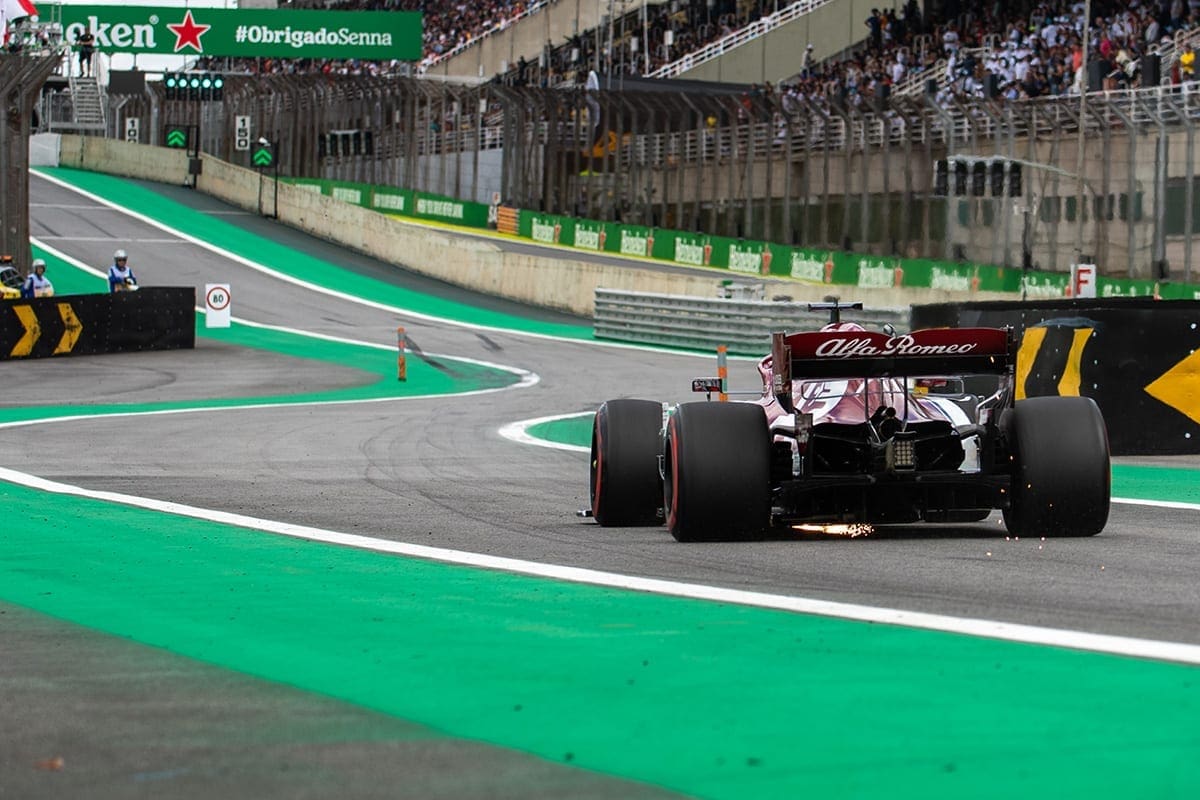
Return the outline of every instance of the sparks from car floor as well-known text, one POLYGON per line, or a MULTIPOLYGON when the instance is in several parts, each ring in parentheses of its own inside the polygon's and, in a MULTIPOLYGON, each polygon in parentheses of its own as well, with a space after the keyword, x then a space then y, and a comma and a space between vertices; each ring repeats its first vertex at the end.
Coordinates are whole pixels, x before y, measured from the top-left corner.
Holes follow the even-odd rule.
POLYGON ((856 538, 870 536, 874 531, 874 526, 869 524, 855 523, 853 524, 796 524, 791 526, 792 530, 803 533, 850 538, 856 538))

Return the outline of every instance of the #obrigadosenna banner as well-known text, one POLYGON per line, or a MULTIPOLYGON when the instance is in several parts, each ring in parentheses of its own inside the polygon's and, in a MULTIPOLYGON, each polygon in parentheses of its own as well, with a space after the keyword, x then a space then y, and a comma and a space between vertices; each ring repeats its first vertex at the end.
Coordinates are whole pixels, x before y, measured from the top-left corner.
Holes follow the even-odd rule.
MULTIPOLYGON (((314 58, 418 61, 422 56, 423 25, 421 12, 246 9, 227 9, 90 5, 84 6, 58 6, 67 41, 73 44, 80 33, 90 28, 95 37, 97 51, 105 52, 254 57, 314 58)), ((43 10, 42 19, 52 19, 57 16, 43 10)))

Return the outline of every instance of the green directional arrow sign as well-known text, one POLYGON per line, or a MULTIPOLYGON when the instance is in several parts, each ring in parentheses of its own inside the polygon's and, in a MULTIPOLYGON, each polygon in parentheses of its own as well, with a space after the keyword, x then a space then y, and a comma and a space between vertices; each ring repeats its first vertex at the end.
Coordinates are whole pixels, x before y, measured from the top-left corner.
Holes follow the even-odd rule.
POLYGON ((252 153, 252 162, 254 166, 262 168, 271 167, 274 162, 274 153, 270 146, 261 146, 252 153))
POLYGON ((186 147, 188 138, 186 129, 179 127, 170 127, 166 133, 166 143, 167 147, 181 149, 186 147))

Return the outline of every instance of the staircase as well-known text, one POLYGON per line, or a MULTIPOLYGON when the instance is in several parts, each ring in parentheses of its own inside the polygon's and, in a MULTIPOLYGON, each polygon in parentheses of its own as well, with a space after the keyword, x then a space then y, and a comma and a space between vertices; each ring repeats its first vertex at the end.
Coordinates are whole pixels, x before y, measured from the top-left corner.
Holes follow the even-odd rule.
POLYGON ((104 109, 104 100, 97 79, 92 76, 70 77, 69 83, 72 111, 72 123, 68 126, 59 125, 58 127, 70 127, 76 130, 95 130, 104 131, 106 127, 104 109))

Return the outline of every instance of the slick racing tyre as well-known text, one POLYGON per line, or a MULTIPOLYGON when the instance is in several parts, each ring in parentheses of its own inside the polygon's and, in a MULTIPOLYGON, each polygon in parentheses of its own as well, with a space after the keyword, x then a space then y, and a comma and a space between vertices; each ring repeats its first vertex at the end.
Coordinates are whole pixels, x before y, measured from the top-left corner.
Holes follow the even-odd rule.
POLYGON ((1002 419, 1001 424, 1014 459, 1009 505, 1003 512, 1006 528, 1014 535, 1037 536, 1092 536, 1104 529, 1108 517, 1111 489, 1110 457, 1105 423, 1098 407, 1090 397, 1033 397, 1020 401, 1002 419))
POLYGON ((770 435, 762 406, 744 403, 718 403, 696 402, 680 405, 669 419, 665 450, 664 501, 669 529, 674 538, 682 542, 749 539, 762 536, 770 524, 770 435))
POLYGON ((590 491, 593 516, 600 525, 612 527, 651 526, 661 524, 662 482, 659 470, 663 408, 659 402, 632 399, 617 399, 604 402, 595 414, 592 434, 590 491))

